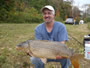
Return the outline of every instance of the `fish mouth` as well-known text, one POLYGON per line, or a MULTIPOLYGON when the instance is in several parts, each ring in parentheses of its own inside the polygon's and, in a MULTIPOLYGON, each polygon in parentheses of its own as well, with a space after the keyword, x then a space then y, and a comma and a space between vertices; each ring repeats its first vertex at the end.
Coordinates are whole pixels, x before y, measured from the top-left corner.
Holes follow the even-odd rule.
POLYGON ((16 50, 23 50, 23 48, 21 47, 16 46, 16 50))
POLYGON ((20 47, 16 46, 16 50, 22 51, 26 53, 29 51, 25 48, 20 47))

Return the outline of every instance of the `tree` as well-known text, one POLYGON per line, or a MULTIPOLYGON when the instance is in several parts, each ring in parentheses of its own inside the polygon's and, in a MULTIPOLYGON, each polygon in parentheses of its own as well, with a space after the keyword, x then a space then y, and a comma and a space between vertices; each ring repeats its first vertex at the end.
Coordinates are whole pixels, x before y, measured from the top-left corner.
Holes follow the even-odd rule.
POLYGON ((87 9, 87 16, 90 16, 90 5, 87 9))
POLYGON ((47 0, 50 5, 54 6, 54 7, 56 10, 56 16, 59 17, 61 17, 64 21, 65 19, 66 14, 68 17, 70 14, 70 12, 72 8, 71 5, 71 1, 58 0, 47 0))
POLYGON ((29 6, 34 8, 37 9, 38 12, 40 12, 40 10, 45 4, 46 6, 47 1, 46 3, 47 0, 28 0, 28 2, 29 6))
POLYGON ((4 20, 2 21, 7 20, 7 19, 9 15, 9 13, 12 9, 13 11, 14 5, 14 0, 0 0, 0 20, 4 20))
POLYGON ((78 7, 76 6, 74 6, 72 10, 74 12, 72 14, 74 18, 77 17, 79 17, 80 13, 80 11, 78 7))

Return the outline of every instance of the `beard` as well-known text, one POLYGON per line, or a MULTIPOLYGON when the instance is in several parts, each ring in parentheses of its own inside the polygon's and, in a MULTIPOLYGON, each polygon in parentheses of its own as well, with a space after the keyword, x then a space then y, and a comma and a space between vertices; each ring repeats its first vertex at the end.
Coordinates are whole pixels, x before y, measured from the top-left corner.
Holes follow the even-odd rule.
POLYGON ((49 18, 49 20, 44 20, 46 24, 47 23, 48 24, 52 22, 52 19, 49 18))
POLYGON ((52 23, 54 20, 54 18, 50 17, 46 17, 42 19, 44 20, 46 24, 52 23))

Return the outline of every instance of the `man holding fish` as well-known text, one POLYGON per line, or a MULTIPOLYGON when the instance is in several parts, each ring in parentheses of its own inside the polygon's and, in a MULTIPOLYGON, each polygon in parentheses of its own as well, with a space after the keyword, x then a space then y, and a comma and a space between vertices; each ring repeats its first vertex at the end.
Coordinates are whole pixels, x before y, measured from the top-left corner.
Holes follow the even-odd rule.
MULTIPOLYGON (((44 6, 41 10, 43 17, 44 22, 36 27, 35 30, 35 40, 44 40, 55 41, 59 42, 63 44, 65 44, 65 43, 68 39, 68 37, 66 29, 64 25, 65 24, 63 24, 60 22, 55 21, 55 11, 53 7, 49 5, 45 5, 47 6, 44 6)), ((47 62, 60 62, 61 63, 61 67, 64 68, 68 68, 70 65, 71 64, 69 59, 64 58, 61 56, 57 56, 56 59, 47 59, 47 62)), ((35 67, 36 68, 44 68, 44 64, 40 58, 32 57, 30 57, 30 59, 33 65, 34 63, 35 67)))

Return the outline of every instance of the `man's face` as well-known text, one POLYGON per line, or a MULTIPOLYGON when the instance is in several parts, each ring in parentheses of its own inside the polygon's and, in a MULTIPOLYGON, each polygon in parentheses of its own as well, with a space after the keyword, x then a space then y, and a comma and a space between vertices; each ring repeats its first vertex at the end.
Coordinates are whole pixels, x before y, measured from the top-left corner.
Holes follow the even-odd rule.
POLYGON ((51 10, 45 9, 43 11, 43 19, 45 22, 46 23, 50 23, 54 21, 54 19, 55 15, 53 14, 51 10))

